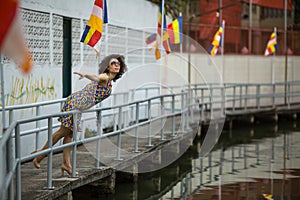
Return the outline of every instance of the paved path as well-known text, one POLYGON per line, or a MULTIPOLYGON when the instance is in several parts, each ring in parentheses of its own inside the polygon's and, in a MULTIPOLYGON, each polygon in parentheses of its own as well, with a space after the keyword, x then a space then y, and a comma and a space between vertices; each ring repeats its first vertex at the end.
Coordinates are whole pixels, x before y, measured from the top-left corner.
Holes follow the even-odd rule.
MULTIPOLYGON (((41 169, 35 169, 32 162, 22 163, 22 199, 54 199, 59 197, 78 187, 91 183, 96 183, 103 179, 109 179, 107 187, 114 187, 114 183, 115 171, 123 171, 133 173, 155 170, 156 167, 162 167, 168 164, 183 154, 186 149, 191 145, 197 129, 191 127, 184 133, 177 131, 177 136, 172 138, 171 131, 171 120, 167 119, 164 124, 165 130, 165 140, 161 140, 160 123, 154 124, 152 131, 157 133, 152 137, 152 147, 147 146, 148 142, 148 126, 139 127, 139 141, 138 152, 135 152, 135 130, 123 133, 121 138, 122 150, 120 156, 121 160, 117 160, 117 136, 112 136, 106 139, 102 139, 100 151, 100 168, 96 170, 96 142, 80 145, 77 149, 77 170, 80 177, 70 178, 66 173, 62 177, 60 168, 62 159, 62 153, 57 153, 53 155, 53 171, 52 176, 54 189, 47 189, 47 156, 41 163, 41 169)), ((178 116, 175 123, 178 130, 180 127, 180 118, 178 116)))

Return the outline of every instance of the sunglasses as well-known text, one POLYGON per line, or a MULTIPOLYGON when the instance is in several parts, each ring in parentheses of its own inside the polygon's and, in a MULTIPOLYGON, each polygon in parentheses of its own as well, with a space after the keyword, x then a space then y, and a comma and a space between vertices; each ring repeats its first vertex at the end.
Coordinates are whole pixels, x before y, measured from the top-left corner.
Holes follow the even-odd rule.
POLYGON ((109 64, 111 65, 120 65, 122 63, 114 61, 109 64))

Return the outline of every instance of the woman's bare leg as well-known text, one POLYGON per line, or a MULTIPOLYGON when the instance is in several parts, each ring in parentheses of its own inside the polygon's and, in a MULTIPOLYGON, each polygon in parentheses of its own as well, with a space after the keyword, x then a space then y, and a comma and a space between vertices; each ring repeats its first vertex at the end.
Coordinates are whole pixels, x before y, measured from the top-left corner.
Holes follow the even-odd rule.
MULTIPOLYGON (((64 137, 69 134, 70 131, 71 133, 73 132, 69 129, 61 125, 60 129, 55 132, 52 136, 52 145, 54 145, 63 137, 64 137)), ((46 157, 46 155, 40 155, 42 156, 37 156, 33 161, 33 163, 36 168, 40 168, 40 161, 41 163, 42 159, 46 157)), ((42 148, 37 150, 38 151, 44 150, 48 148, 49 147, 48 142, 48 140, 42 148)))
MULTIPOLYGON (((68 147, 63 149, 63 162, 61 167, 62 171, 62 176, 63 174, 64 170, 65 171, 70 175, 72 172, 71 156, 71 152, 72 148, 70 147, 68 147)), ((63 144, 66 144, 72 142, 73 136, 73 132, 71 131, 69 131, 69 133, 65 135, 63 140, 63 144)))

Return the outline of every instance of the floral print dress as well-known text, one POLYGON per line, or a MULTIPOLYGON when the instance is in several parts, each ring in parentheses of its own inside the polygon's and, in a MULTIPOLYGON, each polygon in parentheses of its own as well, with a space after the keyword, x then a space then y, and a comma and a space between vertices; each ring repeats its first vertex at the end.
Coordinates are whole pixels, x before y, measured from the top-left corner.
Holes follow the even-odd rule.
MULTIPOLYGON (((66 100, 66 101, 63 106, 61 111, 64 112, 74 110, 84 111, 90 108, 104 100, 106 98, 110 96, 112 88, 111 80, 108 80, 108 82, 106 86, 102 86, 97 83, 99 82, 93 81, 88 84, 81 90, 71 94, 66 100)), ((62 123, 62 125, 69 129, 73 130, 73 117, 72 113, 67 115, 61 116, 57 119, 62 123)), ((82 131, 80 125, 81 113, 79 113, 77 117, 77 130, 81 132, 82 131)))

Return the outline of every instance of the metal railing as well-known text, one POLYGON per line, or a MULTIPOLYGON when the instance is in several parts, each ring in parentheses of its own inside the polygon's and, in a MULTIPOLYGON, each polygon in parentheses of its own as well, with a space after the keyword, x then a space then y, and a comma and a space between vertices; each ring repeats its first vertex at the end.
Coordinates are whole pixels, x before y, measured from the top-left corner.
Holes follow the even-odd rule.
MULTIPOLYGON (((148 126, 148 146, 152 146, 152 124, 156 121, 163 123, 163 118, 172 118, 171 137, 176 137, 176 127, 175 116, 181 116, 181 133, 184 133, 189 127, 190 123, 201 120, 214 119, 216 111, 222 114, 221 118, 226 116, 226 112, 239 110, 256 109, 258 110, 264 107, 274 108, 285 104, 289 110, 293 104, 300 103, 300 82, 286 82, 288 83, 262 84, 227 84, 223 85, 217 84, 202 84, 192 85, 183 92, 171 94, 160 95, 113 106, 99 107, 83 112, 84 113, 96 113, 97 119, 97 135, 88 138, 78 139, 77 134, 76 122, 74 125, 73 141, 71 143, 54 146, 51 143, 53 128, 57 128, 57 124, 53 124, 53 119, 66 114, 73 114, 76 120, 78 112, 76 111, 61 113, 56 113, 45 115, 40 115, 39 111, 42 106, 53 104, 61 104, 64 100, 51 101, 27 105, 23 105, 7 107, 11 124, 0 139, 0 149, 6 152, 6 163, 1 163, 1 169, 5 170, 4 181, 0 181, 0 199, 4 199, 7 195, 10 199, 21 199, 21 166, 22 162, 28 161, 37 156, 47 154, 48 158, 48 170, 47 185, 48 189, 53 189, 52 178, 52 160, 53 152, 62 150, 67 147, 71 147, 73 151, 72 158, 72 163, 73 167, 72 176, 76 176, 76 158, 77 146, 82 144, 101 140, 101 139, 113 136, 117 136, 117 151, 115 157, 116 160, 121 160, 121 156, 122 133, 131 130, 135 130, 134 152, 139 152, 140 143, 139 138, 139 127, 144 126, 148 126), (48 142, 49 148, 45 150, 31 154, 21 155, 21 141, 24 136, 36 134, 47 129, 48 142), (31 108, 35 106, 37 116, 27 119, 13 120, 15 110, 20 109, 31 108), (111 112, 107 116, 113 116, 117 118, 115 122, 113 131, 102 135, 103 129, 103 116, 107 111, 111 112), (25 131, 21 131, 21 125, 27 124, 32 122, 36 123, 36 128, 25 131), (46 127, 40 127, 40 121, 47 121, 46 127), (131 121, 127 119, 130 111, 131 121), (198 111, 199 116, 195 116, 198 111)), ((95 167, 99 169, 101 152, 97 145, 97 150, 95 167)), ((164 140, 166 136, 163 125, 160 134, 160 139, 164 140)), ((124 93, 123 98, 128 99, 129 95, 124 93)), ((145 93, 149 95, 149 87, 145 93)))
MULTIPOLYGON (((85 111, 84 113, 95 112, 97 113, 97 128, 98 130, 95 136, 79 140, 77 138, 77 132, 76 123, 74 123, 73 134, 73 141, 67 144, 57 146, 53 146, 52 142, 53 124, 53 118, 68 114, 73 114, 75 122, 79 111, 60 113, 38 116, 31 118, 14 121, 9 127, 0 141, 0 148, 2 149, 6 148, 7 158, 7 174, 4 181, 1 186, 1 199, 4 199, 7 192, 10 199, 14 199, 14 194, 16 194, 16 199, 21 199, 21 163, 32 159, 37 156, 46 154, 48 156, 47 183, 47 189, 53 189, 52 176, 52 160, 53 152, 62 150, 67 147, 72 147, 72 176, 76 177, 76 158, 77 146, 83 144, 100 140, 112 136, 117 136, 118 139, 117 146, 116 160, 121 160, 121 143, 122 133, 134 129, 135 131, 135 143, 134 152, 139 152, 139 126, 148 125, 149 131, 148 145, 152 146, 151 127, 152 123, 156 121, 161 121, 165 118, 172 118, 172 137, 175 137, 175 116, 188 112, 186 105, 187 93, 180 93, 178 94, 174 94, 162 95, 121 105, 109 107, 99 108, 92 110, 85 111), (46 119, 47 123, 48 148, 42 151, 27 155, 21 157, 21 138, 26 135, 34 134, 36 130, 29 131, 25 133, 20 131, 20 126, 28 123, 41 121, 46 119), (107 110, 114 110, 118 110, 118 129, 106 134, 102 134, 101 117, 102 113, 107 110), (135 110, 135 123, 128 126, 123 123, 123 110, 134 106, 135 110), (148 120, 141 122, 139 112, 141 107, 139 106, 144 103, 145 103, 148 109, 148 120), (158 100, 161 106, 160 113, 155 116, 151 116, 151 111, 156 105, 158 100), (180 107, 176 108, 176 102, 175 97, 180 98, 182 103, 180 107), (170 112, 166 113, 164 109, 171 110, 170 112), (13 144, 14 142, 15 151, 13 151, 13 144), (16 186, 14 187, 14 176, 15 180, 16 186), (16 187, 16 192, 13 191, 16 187)), ((94 166, 99 169, 100 157, 100 149, 97 145, 97 161, 94 166)), ((165 140, 164 126, 162 126, 161 133, 161 140, 165 140)), ((187 123, 184 127, 188 127, 187 123)))

